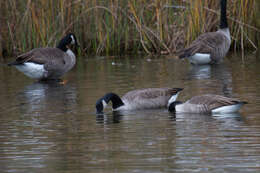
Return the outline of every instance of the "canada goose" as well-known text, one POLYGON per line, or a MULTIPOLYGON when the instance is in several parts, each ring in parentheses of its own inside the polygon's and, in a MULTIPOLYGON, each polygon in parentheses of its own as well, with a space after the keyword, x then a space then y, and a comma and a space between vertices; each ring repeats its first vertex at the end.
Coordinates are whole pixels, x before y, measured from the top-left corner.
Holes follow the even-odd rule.
POLYGON ((233 113, 238 111, 243 104, 247 104, 247 102, 241 101, 237 99, 225 97, 218 95, 208 94, 207 95, 195 96, 193 97, 189 100, 183 103, 179 101, 170 102, 169 105, 168 110, 171 112, 179 113, 177 112, 186 113, 214 113, 218 114, 225 113, 233 113))
POLYGON ((22 72, 27 76, 34 79, 43 80, 54 79, 58 79, 71 69, 76 63, 76 58, 74 53, 70 50, 69 46, 70 44, 78 46, 77 40, 74 34, 70 33, 60 40, 59 44, 58 44, 57 48, 49 48, 51 47, 43 48, 36 48, 26 53, 19 55, 15 61, 8 64, 10 66, 15 66, 18 70, 22 72))
POLYGON ((147 109, 167 107, 167 104, 170 99, 172 103, 174 101, 175 101, 180 91, 184 89, 180 88, 148 88, 146 89, 140 89, 131 91, 126 93, 121 99, 117 94, 113 93, 108 93, 97 101, 96 104, 96 111, 98 114, 103 112, 103 110, 111 100, 112 103, 112 107, 114 111, 127 110, 132 110, 147 109))
POLYGON ((221 0, 220 3, 221 8, 220 25, 220 29, 217 30, 219 31, 214 32, 210 32, 202 34, 195 40, 192 42, 190 46, 182 50, 177 53, 180 59, 184 58, 188 58, 189 62, 193 64, 217 64, 222 61, 223 58, 227 53, 230 47, 231 41, 230 32, 228 26, 226 14, 226 0, 221 0))

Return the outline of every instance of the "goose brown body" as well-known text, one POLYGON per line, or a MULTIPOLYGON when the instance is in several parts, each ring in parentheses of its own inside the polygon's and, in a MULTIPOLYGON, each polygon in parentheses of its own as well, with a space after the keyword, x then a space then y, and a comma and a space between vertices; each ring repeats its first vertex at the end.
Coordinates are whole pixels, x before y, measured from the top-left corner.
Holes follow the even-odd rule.
POLYGON ((227 29, 221 29, 216 32, 211 32, 200 35, 197 39, 192 42, 190 46, 182 50, 177 54, 179 54, 179 58, 183 58, 188 57, 186 58, 191 58, 197 53, 202 54, 206 54, 210 55, 211 62, 210 60, 209 64, 220 63, 222 60, 226 55, 230 47, 231 42, 230 37, 229 30, 227 29))
POLYGON ((76 62, 76 58, 75 55, 71 54, 71 55, 57 48, 35 48, 28 52, 20 55, 17 58, 12 64, 13 65, 18 65, 16 66, 22 65, 25 63, 33 63, 41 65, 43 65, 45 72, 42 77, 42 78, 55 79, 59 78, 65 74, 67 72, 74 66, 76 62))
POLYGON ((183 103, 174 105, 175 104, 170 105, 169 109, 170 111, 172 110, 176 112, 191 113, 219 113, 223 112, 226 113, 230 113, 238 111, 242 105, 248 103, 234 98, 230 98, 218 95, 211 94, 207 94, 205 95, 195 96, 193 97, 189 100, 183 103))
POLYGON ((70 50, 69 45, 73 45, 77 46, 77 41, 75 35, 70 33, 63 37, 56 48, 49 48, 51 47, 43 48, 35 48, 28 52, 22 54, 17 57, 15 61, 8 64, 10 66, 15 66, 18 70, 22 72, 27 76, 31 78, 41 80, 58 79, 71 69, 75 65, 76 61, 76 57, 74 53, 70 50))
POLYGON ((197 37, 188 47, 181 50, 177 53, 180 59, 185 58, 186 58, 193 64, 197 64, 201 65, 206 64, 217 64, 221 62, 226 55, 229 49, 231 44, 231 40, 230 33, 228 26, 226 14, 226 7, 227 1, 225 0, 220 0, 221 13, 220 18, 220 27, 217 32, 212 32, 204 33, 197 37))
POLYGON ((146 89, 140 89, 131 91, 127 93, 122 97, 122 101, 125 103, 126 107, 125 108, 123 107, 119 109, 138 109, 157 108, 166 108, 169 100, 173 95, 177 94, 180 90, 181 89, 173 88, 148 88, 146 89))
POLYGON ((163 108, 167 108, 169 100, 175 101, 180 91, 182 91, 182 88, 147 88, 145 89, 139 89, 127 92, 121 99, 117 94, 113 93, 107 93, 96 102, 96 109, 97 113, 102 113, 104 109, 111 100, 112 103, 112 107, 114 111, 132 110, 149 109, 163 108))

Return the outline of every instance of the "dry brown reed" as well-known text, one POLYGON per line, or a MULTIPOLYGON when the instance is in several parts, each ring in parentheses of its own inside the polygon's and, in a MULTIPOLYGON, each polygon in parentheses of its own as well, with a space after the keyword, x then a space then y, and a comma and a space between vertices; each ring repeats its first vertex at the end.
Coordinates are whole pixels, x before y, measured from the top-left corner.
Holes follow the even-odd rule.
MULTIPOLYGON (((168 0, 110 0, 106 1, 96 0, 29 0, 25 1, 13 0, 2 0, 0 3, 0 51, 3 49, 10 53, 22 52, 37 47, 55 46, 60 38, 65 34, 69 32, 74 32, 78 37, 81 47, 81 54, 94 54, 101 55, 124 54, 144 52, 151 54, 171 54, 184 47, 197 37, 199 34, 210 31, 214 31, 218 28, 219 18, 219 1, 203 0, 190 0, 192 1, 178 0, 174 1, 168 0)), ((233 41, 232 47, 237 50, 238 49, 252 48, 257 49, 257 43, 259 38, 256 36, 260 31, 259 26, 257 27, 254 21, 257 11, 255 8, 256 4, 256 0, 230 0, 228 3, 228 11, 227 13, 233 41)))

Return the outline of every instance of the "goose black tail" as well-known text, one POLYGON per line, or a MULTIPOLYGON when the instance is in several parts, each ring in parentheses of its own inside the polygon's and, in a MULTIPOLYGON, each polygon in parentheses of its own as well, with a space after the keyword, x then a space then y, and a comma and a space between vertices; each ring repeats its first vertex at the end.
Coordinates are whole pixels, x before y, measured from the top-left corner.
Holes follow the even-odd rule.
POLYGON ((182 51, 178 53, 177 52, 179 59, 181 59, 186 58, 191 56, 191 54, 187 51, 182 51))
POLYGON ((13 62, 11 62, 7 64, 9 66, 18 65, 22 64, 16 61, 13 62))
POLYGON ((235 101, 236 104, 248 104, 248 102, 244 101, 235 101))

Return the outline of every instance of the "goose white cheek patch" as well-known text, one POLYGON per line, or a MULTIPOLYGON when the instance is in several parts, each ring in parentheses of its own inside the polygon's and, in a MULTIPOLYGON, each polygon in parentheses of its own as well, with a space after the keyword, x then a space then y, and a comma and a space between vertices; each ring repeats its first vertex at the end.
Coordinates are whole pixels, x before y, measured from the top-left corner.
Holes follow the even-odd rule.
POLYGON ((104 100, 102 100, 103 108, 104 110, 106 108, 107 104, 104 100))
POLYGON ((170 107, 168 106, 175 101, 176 101, 177 97, 178 97, 179 93, 178 93, 174 95, 168 100, 168 105, 166 106, 170 107))

